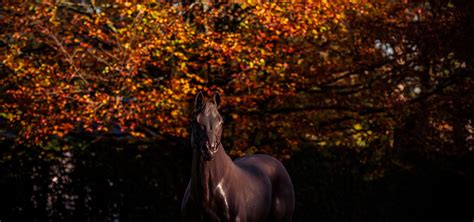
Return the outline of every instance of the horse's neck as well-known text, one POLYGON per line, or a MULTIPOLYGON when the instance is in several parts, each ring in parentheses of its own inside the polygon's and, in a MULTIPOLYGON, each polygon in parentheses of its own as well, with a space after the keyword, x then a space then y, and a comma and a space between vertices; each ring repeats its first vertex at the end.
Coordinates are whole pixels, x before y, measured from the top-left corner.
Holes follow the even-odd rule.
POLYGON ((232 161, 223 148, 221 144, 217 153, 216 152, 213 160, 209 161, 203 161, 199 153, 195 148, 193 155, 191 185, 193 199, 200 201, 209 202, 212 198, 217 186, 221 183, 226 175, 226 173, 234 167, 232 161))

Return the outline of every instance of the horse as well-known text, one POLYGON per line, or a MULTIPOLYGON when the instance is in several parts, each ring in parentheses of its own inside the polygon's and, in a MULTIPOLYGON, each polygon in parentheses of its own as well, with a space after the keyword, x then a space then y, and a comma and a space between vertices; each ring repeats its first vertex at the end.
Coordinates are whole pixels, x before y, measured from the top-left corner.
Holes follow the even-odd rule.
POLYGON ((218 111, 218 107, 221 102, 221 96, 216 92, 212 99, 206 99, 200 91, 196 96, 194 102, 194 111, 192 117, 191 141, 193 154, 191 176, 181 204, 181 215, 183 221, 245 221, 249 222, 256 221, 291 221, 295 203, 293 185, 289 175, 282 163, 269 155, 261 154, 256 154, 245 156, 234 161, 226 154, 221 142, 223 120, 218 111))

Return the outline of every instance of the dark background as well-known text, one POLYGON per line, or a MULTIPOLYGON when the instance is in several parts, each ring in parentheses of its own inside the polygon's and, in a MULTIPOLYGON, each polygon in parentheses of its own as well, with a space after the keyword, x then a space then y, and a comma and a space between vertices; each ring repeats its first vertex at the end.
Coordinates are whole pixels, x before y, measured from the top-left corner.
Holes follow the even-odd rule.
MULTIPOLYGON (((2 160, 0 171, 0 220, 5 221, 178 221, 181 199, 190 176, 191 151, 186 140, 170 139, 165 142, 141 143, 124 140, 111 140, 88 147, 87 151, 73 150, 65 152, 46 152, 33 149, 1 148, 1 156, 12 156, 9 160, 2 160), (60 157, 48 162, 48 156, 60 157), (68 163, 72 170, 68 171, 68 163)), ((419 156, 404 164, 413 166, 407 170, 391 163, 387 168, 383 178, 369 179, 363 176, 367 174, 367 166, 357 162, 361 155, 367 155, 342 149, 325 150, 309 146, 305 146, 290 159, 284 162, 293 181, 296 195, 296 207, 293 221, 469 221, 474 217, 474 211, 472 201, 474 197, 473 156, 449 159, 444 157, 427 159, 419 156)))
MULTIPOLYGON (((407 114, 408 118, 400 117, 395 128, 393 150, 384 145, 390 142, 372 142, 369 149, 348 149, 342 146, 319 146, 316 142, 300 141, 298 149, 292 152, 290 158, 283 161, 293 181, 296 196, 295 221, 474 221, 474 154, 471 147, 462 147, 457 144, 472 146, 465 137, 451 141, 448 147, 438 147, 436 134, 431 134, 429 122, 423 117, 439 115, 462 130, 468 119, 472 121, 472 80, 473 48, 472 33, 474 26, 471 1, 452 1, 463 17, 448 29, 441 24, 435 31, 420 29, 417 33, 442 31, 433 39, 420 38, 427 61, 435 56, 442 46, 456 53, 456 58, 466 62, 468 69, 448 83, 453 84, 451 91, 441 88, 422 98, 413 106, 398 110, 396 114, 407 114), (453 98, 462 101, 452 107, 450 102, 453 98), (430 108, 436 115, 429 113, 430 104, 440 102, 430 108), (438 152, 439 148, 447 148, 445 152, 438 152), (433 102, 425 102, 434 95, 433 102), (384 150, 381 155, 377 150, 384 150)), ((14 134, 2 130, 0 140, 0 221, 178 221, 181 200, 191 172, 191 150, 188 139, 171 137, 154 140, 140 141, 124 136, 98 138, 90 135, 71 136, 66 143, 74 146, 62 146, 61 142, 54 143, 49 147, 34 147, 20 145, 12 141, 14 134)), ((229 153, 237 137, 225 138, 223 142, 229 153)), ((443 12, 446 1, 428 1, 443 12)), ((232 109, 221 111, 228 120, 232 109)), ((228 126, 242 123, 238 121, 227 121, 228 126)), ((0 127, 6 125, 5 119, 0 118, 0 127)), ((330 90, 321 97, 334 95, 330 90)), ((272 146, 263 141, 261 146, 272 146)), ((258 114, 266 114, 264 110, 259 110, 258 114)), ((249 133, 249 137, 257 137, 256 134, 249 133)), ((370 90, 368 95, 378 95, 370 90)), ((321 128, 327 123, 323 118, 321 128)), ((362 115, 371 111, 361 110, 362 115)), ((468 137, 463 130, 460 135, 468 137)), ((349 130, 354 125, 350 121, 349 130)), ((330 133, 334 130, 325 128, 330 133)), ((260 115, 253 119, 261 119, 260 115)), ((409 36, 415 39, 419 36, 409 36)))

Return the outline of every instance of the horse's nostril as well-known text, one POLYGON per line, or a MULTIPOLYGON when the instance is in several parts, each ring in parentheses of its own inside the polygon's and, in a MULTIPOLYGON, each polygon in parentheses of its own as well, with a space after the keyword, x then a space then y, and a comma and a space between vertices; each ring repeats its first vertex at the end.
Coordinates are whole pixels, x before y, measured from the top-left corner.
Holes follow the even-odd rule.
POLYGON ((206 143, 206 147, 209 151, 214 152, 217 150, 218 144, 216 143, 206 143))

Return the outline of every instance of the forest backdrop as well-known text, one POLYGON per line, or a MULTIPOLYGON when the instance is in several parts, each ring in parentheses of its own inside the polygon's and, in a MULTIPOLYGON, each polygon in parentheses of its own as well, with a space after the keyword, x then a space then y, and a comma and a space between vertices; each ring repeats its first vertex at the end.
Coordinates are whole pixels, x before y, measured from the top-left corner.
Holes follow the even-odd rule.
POLYGON ((189 121, 194 95, 200 90, 210 95, 216 90, 224 97, 220 112, 224 119, 223 144, 232 158, 254 153, 268 153, 282 160, 288 168, 295 183, 297 206, 295 218, 302 222, 308 214, 325 221, 383 220, 388 221, 413 220, 455 215, 472 220, 474 208, 459 201, 464 199, 472 203, 474 179, 473 81, 474 43, 472 39, 474 6, 468 1, 427 1, 399 2, 319 1, 300 3, 242 3, 238 4, 127 2, 105 1, 41 1, 5 2, 0 9, 0 196, 0 220, 32 219, 93 221, 118 219, 128 221, 157 219, 174 220, 179 216, 179 204, 190 173, 189 121))

